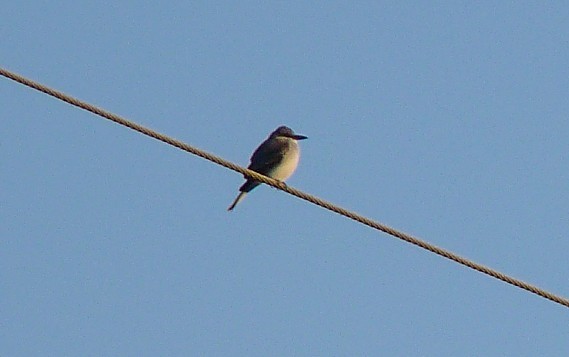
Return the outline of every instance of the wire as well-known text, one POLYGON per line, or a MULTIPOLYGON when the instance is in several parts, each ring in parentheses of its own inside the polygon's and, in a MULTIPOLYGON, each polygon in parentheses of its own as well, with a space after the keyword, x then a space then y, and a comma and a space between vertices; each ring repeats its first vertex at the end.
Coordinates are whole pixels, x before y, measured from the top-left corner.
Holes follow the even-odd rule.
POLYGON ((293 188, 281 182, 242 167, 202 150, 130 121, 112 113, 21 76, 0 67, 0 75, 61 100, 75 106, 88 111, 119 124, 183 150, 242 174, 253 179, 284 191, 297 197, 383 232, 465 266, 509 284, 517 287, 569 308, 569 299, 554 294, 542 289, 460 256, 449 251, 377 222, 316 197, 293 188))

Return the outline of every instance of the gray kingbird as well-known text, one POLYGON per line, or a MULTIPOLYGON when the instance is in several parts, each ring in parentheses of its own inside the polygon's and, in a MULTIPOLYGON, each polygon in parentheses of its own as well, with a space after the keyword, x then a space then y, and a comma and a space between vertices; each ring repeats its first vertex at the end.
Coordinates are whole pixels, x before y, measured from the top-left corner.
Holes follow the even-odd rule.
MULTIPOLYGON (((295 134, 292 129, 285 126, 280 126, 257 148, 251 157, 250 161, 249 169, 282 182, 289 178, 294 172, 299 162, 300 152, 299 146, 297 141, 307 139, 306 136, 295 134)), ((248 180, 239 188, 240 193, 228 209, 230 211, 244 198, 246 194, 258 186, 260 182, 244 177, 248 180)))

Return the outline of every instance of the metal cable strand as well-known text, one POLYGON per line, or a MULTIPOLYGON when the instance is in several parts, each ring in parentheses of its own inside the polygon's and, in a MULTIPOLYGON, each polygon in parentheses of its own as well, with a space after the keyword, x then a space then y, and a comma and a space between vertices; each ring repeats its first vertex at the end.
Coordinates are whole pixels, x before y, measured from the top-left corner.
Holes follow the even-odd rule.
POLYGON ((240 173, 253 179, 284 191, 297 197, 329 210, 400 239, 465 266, 527 291, 569 308, 569 300, 522 281, 514 278, 455 254, 451 252, 404 233, 321 199, 288 186, 283 183, 232 163, 219 157, 127 120, 119 116, 50 88, 4 69, 0 67, 0 75, 42 92, 68 103, 88 111, 124 126, 198 156, 240 173))

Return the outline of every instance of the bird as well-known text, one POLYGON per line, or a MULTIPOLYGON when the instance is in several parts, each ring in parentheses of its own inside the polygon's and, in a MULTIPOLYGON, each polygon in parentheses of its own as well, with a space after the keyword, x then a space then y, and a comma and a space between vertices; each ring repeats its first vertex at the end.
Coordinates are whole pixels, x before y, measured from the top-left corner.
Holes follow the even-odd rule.
MULTIPOLYGON (((300 149, 297 141, 307 139, 307 136, 295 134, 293 130, 286 126, 280 126, 270 134, 268 138, 255 150, 250 159, 249 169, 282 182, 289 178, 293 174, 297 167, 300 155, 300 149)), ((232 204, 228 207, 228 211, 232 211, 235 207, 246 195, 249 192, 261 184, 261 183, 252 179, 245 177, 246 181, 239 189, 240 192, 232 204)))

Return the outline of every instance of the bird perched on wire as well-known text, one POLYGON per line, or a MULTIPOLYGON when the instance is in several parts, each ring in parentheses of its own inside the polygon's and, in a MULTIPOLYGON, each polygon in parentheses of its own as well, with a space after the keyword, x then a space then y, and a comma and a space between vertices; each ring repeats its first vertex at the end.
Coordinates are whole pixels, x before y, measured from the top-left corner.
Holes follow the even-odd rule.
MULTIPOLYGON (((295 134, 292 129, 285 126, 280 126, 257 148, 251 157, 248 169, 252 170, 264 175, 283 182, 293 174, 299 162, 300 152, 299 146, 297 141, 307 139, 306 136, 295 134)), ((260 182, 244 177, 248 180, 239 188, 240 192, 232 204, 228 208, 229 211, 233 210, 238 203, 244 198, 246 194, 258 186, 260 182)))

